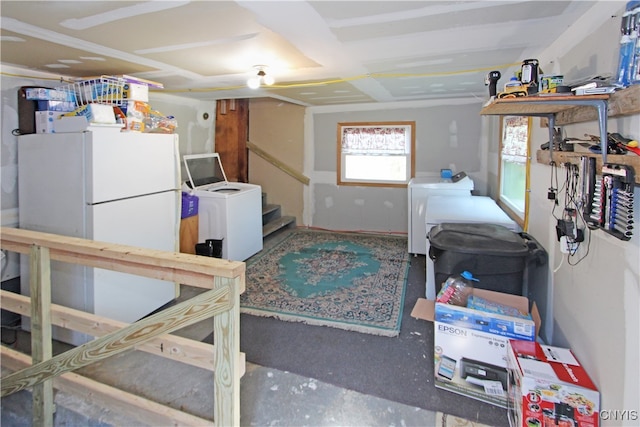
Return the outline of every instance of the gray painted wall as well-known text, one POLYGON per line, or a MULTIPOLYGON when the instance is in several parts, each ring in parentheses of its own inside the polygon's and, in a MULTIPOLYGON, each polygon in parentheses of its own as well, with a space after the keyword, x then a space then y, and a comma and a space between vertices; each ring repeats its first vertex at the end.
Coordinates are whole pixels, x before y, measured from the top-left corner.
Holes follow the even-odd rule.
MULTIPOLYGON (((571 348, 601 392, 601 408, 608 410, 631 410, 640 412, 640 304, 640 234, 636 227, 631 241, 622 241, 599 230, 587 234, 587 239, 574 258, 561 253, 555 235, 556 220, 552 214, 553 204, 546 198, 552 171, 550 166, 536 163, 534 155, 531 170, 531 211, 529 231, 549 252, 549 273, 553 295, 554 326, 554 345, 571 348)), ((614 73, 617 63, 620 21, 625 2, 598 2, 599 14, 585 17, 586 21, 575 23, 556 45, 550 47, 539 59, 543 69, 564 74, 567 79, 577 79, 600 74, 614 73)), ((608 119, 608 131, 621 133, 636 139, 640 138, 640 113, 630 116, 608 119)), ((599 134, 597 121, 564 126, 566 136, 581 137, 584 133, 599 134)), ((539 127, 539 121, 534 119, 531 146, 534 150, 548 140, 547 129, 539 127)), ((602 419, 602 426, 638 426, 638 419, 620 419, 602 419)), ((640 222, 640 186, 635 185, 634 224, 640 222)), ((566 171, 561 168, 558 172, 562 182, 566 171)), ((565 193, 561 193, 558 199, 562 202, 565 193)))
POLYGON ((349 122, 416 121, 416 176, 439 176, 441 168, 450 168, 455 172, 464 171, 476 181, 476 194, 483 195, 486 187, 486 169, 483 161, 482 120, 479 112, 484 100, 463 100, 397 104, 391 105, 362 106, 352 105, 336 112, 334 108, 310 108, 313 119, 312 166, 312 226, 337 230, 355 230, 407 233, 407 189, 360 186, 337 186, 337 123, 349 122))

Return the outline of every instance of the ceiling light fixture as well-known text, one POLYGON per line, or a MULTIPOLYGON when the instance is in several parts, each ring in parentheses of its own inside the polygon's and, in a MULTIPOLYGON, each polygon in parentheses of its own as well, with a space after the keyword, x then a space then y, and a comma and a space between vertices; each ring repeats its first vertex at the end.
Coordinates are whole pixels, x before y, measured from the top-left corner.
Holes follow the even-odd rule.
POLYGON ((274 84, 274 80, 272 76, 266 74, 265 70, 266 66, 260 65, 253 67, 258 70, 256 77, 249 78, 247 82, 247 86, 252 89, 257 89, 263 84, 269 86, 274 84))

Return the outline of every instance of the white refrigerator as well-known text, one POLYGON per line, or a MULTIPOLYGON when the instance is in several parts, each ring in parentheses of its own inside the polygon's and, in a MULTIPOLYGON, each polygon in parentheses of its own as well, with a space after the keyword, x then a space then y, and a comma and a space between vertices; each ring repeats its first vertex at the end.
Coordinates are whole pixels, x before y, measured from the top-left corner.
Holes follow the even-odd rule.
MULTIPOLYGON (((98 128, 93 131, 74 133, 37 134, 21 136, 18 142, 19 228, 159 250, 178 251, 179 246, 180 196, 180 172, 177 135, 158 134, 122 133, 116 130, 98 128)), ((172 300, 179 294, 179 286, 172 282, 52 261, 52 302, 124 322, 134 322, 172 300)), ((94 337, 65 329, 54 328, 54 338, 78 346, 94 337)), ((28 256, 23 256, 21 263, 21 293, 29 295, 28 256)), ((28 330, 30 326, 28 318, 23 318, 23 324, 28 330)))

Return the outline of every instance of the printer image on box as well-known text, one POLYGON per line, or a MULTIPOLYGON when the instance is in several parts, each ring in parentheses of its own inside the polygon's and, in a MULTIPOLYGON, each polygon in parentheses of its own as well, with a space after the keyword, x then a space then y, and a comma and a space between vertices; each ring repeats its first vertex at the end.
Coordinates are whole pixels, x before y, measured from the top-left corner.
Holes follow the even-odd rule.
POLYGON ((499 381, 502 385, 503 392, 507 390, 507 370, 505 367, 501 367, 491 364, 463 357, 460 361, 460 377, 469 382, 484 386, 484 381, 499 381))

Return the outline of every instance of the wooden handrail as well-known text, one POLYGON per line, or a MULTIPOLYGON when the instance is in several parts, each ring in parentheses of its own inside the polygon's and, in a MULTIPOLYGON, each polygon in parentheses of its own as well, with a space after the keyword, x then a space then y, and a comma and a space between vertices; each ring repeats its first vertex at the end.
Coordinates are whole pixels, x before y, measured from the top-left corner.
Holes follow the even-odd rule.
MULTIPOLYGON (((193 366, 213 371, 214 365, 212 355, 215 349, 214 345, 170 334, 166 334, 136 346, 136 350, 142 351, 193 366)), ((122 322, 55 304, 51 304, 51 323, 56 326, 63 327, 94 336, 102 336, 128 326, 126 322, 122 322)), ((24 316, 30 316, 31 310, 30 298, 10 291, 0 290, 0 306, 5 310, 24 316)), ((244 358, 242 352, 240 357, 244 358)))
MULTIPOLYGON (((34 400, 34 416, 39 415, 38 425, 51 425, 53 414, 53 404, 42 404, 53 397, 51 391, 46 385, 59 376, 94 362, 136 347, 154 347, 153 341, 173 331, 213 316, 214 334, 216 338, 212 363, 215 383, 214 416, 216 425, 239 425, 239 380, 244 369, 238 365, 244 361, 239 349, 239 294, 245 290, 245 264, 241 262, 99 242, 26 230, 1 227, 1 244, 2 249, 31 255, 31 298, 17 295, 11 298, 5 290, 0 293, 4 309, 19 308, 18 312, 23 313, 27 310, 31 312, 32 350, 42 360, 35 360, 33 365, 3 377, 1 389, 2 397, 31 386, 39 393, 39 398, 34 400), (51 260, 72 263, 166 280, 208 289, 195 297, 131 324, 122 324, 87 313, 80 314, 76 311, 75 321, 65 323, 64 327, 71 329, 78 325, 102 321, 109 326, 97 334, 99 338, 51 358, 47 351, 51 333, 33 333, 43 327, 48 328, 61 313, 74 314, 72 309, 51 304, 42 288, 55 285, 48 280, 51 260)), ((77 328, 87 333, 85 326, 77 328)))
POLYGON ((280 161, 276 158, 270 154, 263 150, 255 144, 247 140, 246 144, 247 148, 271 164, 294 178, 305 185, 309 185, 310 179, 306 176, 280 161))
MULTIPOLYGON (((173 252, 148 249, 125 245, 107 243, 28 230, 1 227, 2 248, 10 251, 28 254, 32 245, 49 247, 51 260, 71 263, 110 270, 179 283, 210 289, 212 285, 212 277, 235 277, 244 276, 245 264, 240 262, 173 252)), ((244 288, 239 291, 244 292, 244 288)))
POLYGON ((1 386, 1 396, 3 397, 33 386, 66 372, 81 368, 93 363, 123 352, 154 337, 177 330, 228 310, 229 306, 229 285, 222 288, 204 292, 191 299, 149 317, 141 320, 117 331, 81 345, 23 370, 4 377, 1 386))

